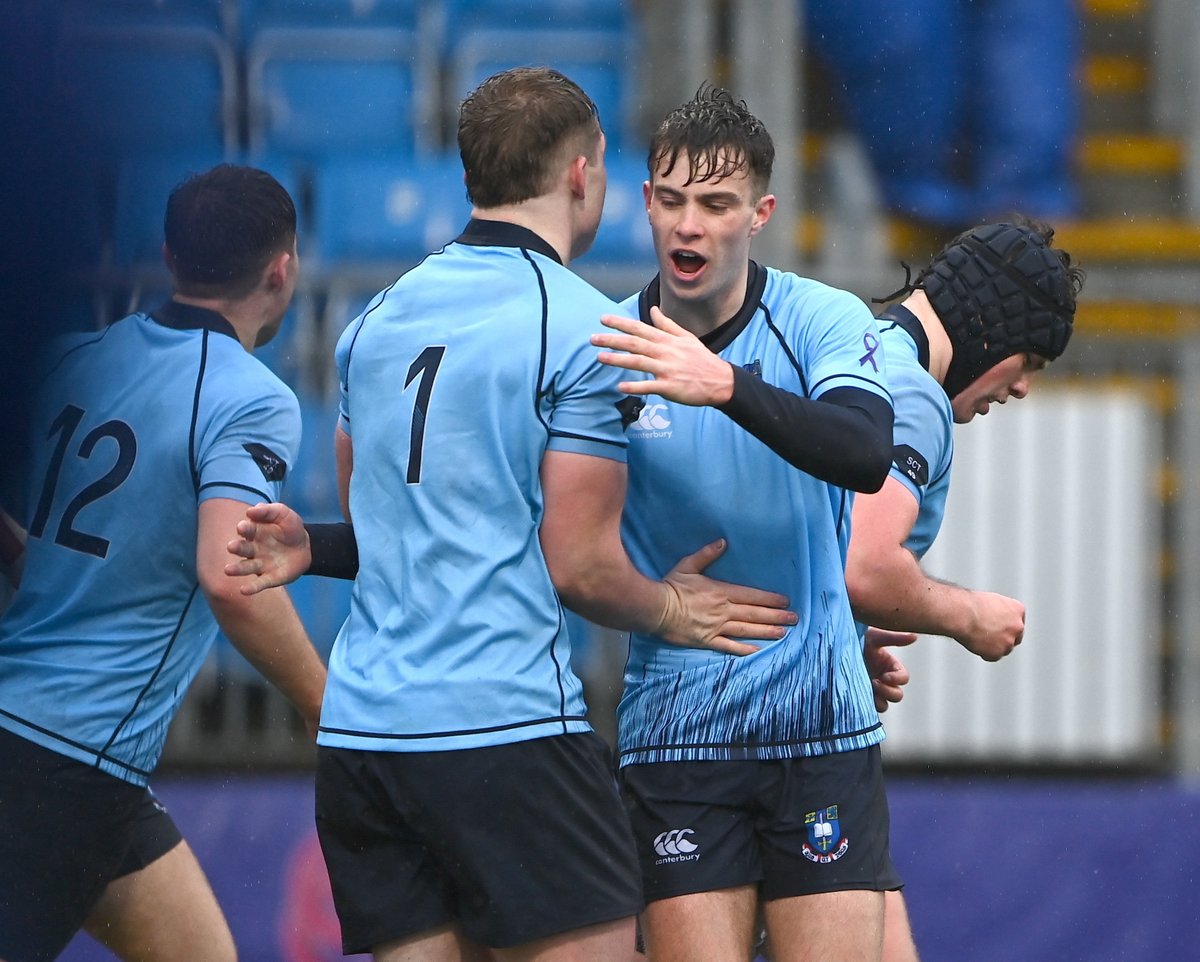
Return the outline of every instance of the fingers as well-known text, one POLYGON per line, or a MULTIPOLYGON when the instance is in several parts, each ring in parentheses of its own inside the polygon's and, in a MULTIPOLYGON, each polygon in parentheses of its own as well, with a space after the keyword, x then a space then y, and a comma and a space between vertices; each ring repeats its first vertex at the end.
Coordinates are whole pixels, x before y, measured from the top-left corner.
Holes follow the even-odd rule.
POLYGON ((913 632, 892 631, 876 628, 872 626, 867 629, 865 640, 867 644, 877 647, 900 647, 913 644, 919 636, 913 632))
POLYGON ((259 560, 241 560, 229 562, 224 566, 225 575, 234 576, 259 575, 263 573, 263 563, 259 560))
POLYGON ((711 650, 737 656, 744 656, 757 652, 759 647, 724 636, 715 636, 705 647, 711 650))
POLYGON ((722 627, 722 634, 739 638, 776 641, 784 637, 787 632, 787 628, 776 625, 750 621, 731 620, 722 627))
POLYGON ((687 335, 689 332, 671 319, 657 306, 652 306, 650 312, 650 316, 655 330, 664 332, 673 335, 687 335))
MULTIPOLYGON (((786 609, 789 603, 787 596, 778 593, 756 588, 718 581, 715 585, 725 593, 732 604, 760 609, 786 609)), ((785 612, 790 616, 790 620, 771 622, 777 624, 788 624, 793 625, 797 623, 798 617, 792 612, 785 612)))
MULTIPOLYGON (((765 626, 779 626, 790 627, 798 624, 798 617, 796 613, 778 605, 766 605, 735 603, 730 607, 729 620, 765 626)), ((770 597, 782 598, 782 596, 773 596, 768 593, 763 593, 770 597)))
MULTIPOLYGON (((639 320, 612 314, 601 315, 600 321, 605 326, 639 338, 650 339, 656 332, 654 328, 645 324, 639 320)), ((593 335, 592 343, 597 343, 596 338, 607 337, 612 335, 593 335)))
MULTIPOLYGON (((281 503, 260 503, 247 507, 246 518, 259 523, 279 523, 291 510, 288 506, 281 503)), ((239 533, 243 522, 239 522, 239 533)))
POLYGON ((635 370, 647 373, 654 373, 651 369, 652 363, 649 359, 639 354, 631 353, 614 353, 603 351, 597 355, 597 359, 602 363, 608 366, 629 370, 635 370))
MULTIPOLYGON (((727 545, 726 540, 722 538, 708 544, 680 560, 673 568, 671 573, 678 574, 699 574, 725 551, 727 545)), ((744 589, 750 591, 755 589, 744 589)))

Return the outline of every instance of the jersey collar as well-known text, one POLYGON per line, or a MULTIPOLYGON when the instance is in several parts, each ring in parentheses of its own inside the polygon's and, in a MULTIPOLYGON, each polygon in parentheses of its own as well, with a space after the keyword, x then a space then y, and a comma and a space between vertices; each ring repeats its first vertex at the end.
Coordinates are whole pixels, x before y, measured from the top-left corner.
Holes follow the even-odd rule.
POLYGON ((199 306, 184 304, 174 300, 170 300, 148 314, 154 321, 166 327, 178 330, 204 329, 227 335, 238 341, 237 333, 231 323, 219 313, 199 306))
POLYGON ((522 226, 509 222, 471 218, 467 226, 456 240, 457 243, 476 246, 526 248, 544 255, 561 264, 561 258, 551 245, 534 232, 522 226))
MULTIPOLYGON (((767 279, 767 272, 757 262, 750 260, 749 267, 746 294, 741 306, 731 318, 700 339, 713 353, 719 353, 733 341, 749 323, 759 308, 767 279)), ((639 296, 639 315, 643 322, 650 323, 650 307, 660 306, 661 285, 660 276, 656 275, 654 279, 644 288, 639 296)))
POLYGON ((918 359, 921 366, 928 372, 930 361, 930 354, 928 337, 922 325, 915 315, 908 309, 900 305, 894 305, 880 314, 878 320, 884 322, 891 322, 892 326, 900 327, 910 336, 916 346, 918 359))

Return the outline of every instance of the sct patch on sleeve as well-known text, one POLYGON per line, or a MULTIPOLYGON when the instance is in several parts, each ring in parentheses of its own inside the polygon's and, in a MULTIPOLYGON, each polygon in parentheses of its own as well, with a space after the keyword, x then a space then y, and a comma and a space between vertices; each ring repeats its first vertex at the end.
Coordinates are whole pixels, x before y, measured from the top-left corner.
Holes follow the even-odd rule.
POLYGON ((300 430, 299 408, 294 396, 261 397, 256 404, 237 412, 204 434, 211 439, 197 454, 200 499, 223 497, 250 503, 280 500, 289 465, 294 464, 299 446, 300 430))
POLYGON ((909 444, 894 445, 892 456, 893 463, 896 469, 911 481, 915 486, 924 487, 929 483, 929 463, 927 458, 909 444))
POLYGON ((242 445, 260 469, 265 480, 279 482, 284 480, 287 469, 286 462, 265 445, 257 442, 247 442, 242 445))

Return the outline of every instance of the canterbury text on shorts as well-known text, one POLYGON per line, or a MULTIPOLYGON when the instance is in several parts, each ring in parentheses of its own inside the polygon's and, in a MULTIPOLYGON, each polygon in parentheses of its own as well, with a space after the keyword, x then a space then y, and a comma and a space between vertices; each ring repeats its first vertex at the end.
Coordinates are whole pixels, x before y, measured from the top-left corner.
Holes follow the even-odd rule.
POLYGON ((621 788, 632 823, 647 901, 752 884, 764 900, 845 890, 894 890, 903 885, 891 861, 889 846, 889 817, 878 746, 823 756, 772 760, 669 762, 626 766, 620 770, 621 788))
POLYGON ((316 783, 316 819, 347 954, 369 951, 373 947, 454 922, 477 943, 498 948, 519 945, 571 930, 635 915, 643 906, 637 863, 627 820, 613 778, 610 752, 601 737, 590 731, 490 747, 436 752, 373 752, 319 746, 316 783))
POLYGON ((0 957, 11 962, 39 962, 56 958, 78 930, 111 880, 117 877, 134 833, 134 822, 146 790, 0 728, 0 957))

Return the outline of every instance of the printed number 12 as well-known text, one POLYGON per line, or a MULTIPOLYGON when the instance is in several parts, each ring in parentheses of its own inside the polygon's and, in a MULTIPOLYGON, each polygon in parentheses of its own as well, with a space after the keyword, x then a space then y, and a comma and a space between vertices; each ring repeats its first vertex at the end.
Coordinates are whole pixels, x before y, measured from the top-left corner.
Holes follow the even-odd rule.
POLYGON ((408 484, 419 484, 421 479, 422 455, 428 407, 436 374, 446 349, 444 346, 430 346, 425 348, 415 361, 409 367, 404 386, 405 391, 416 378, 420 377, 413 410, 410 438, 409 460, 406 480, 408 484))

